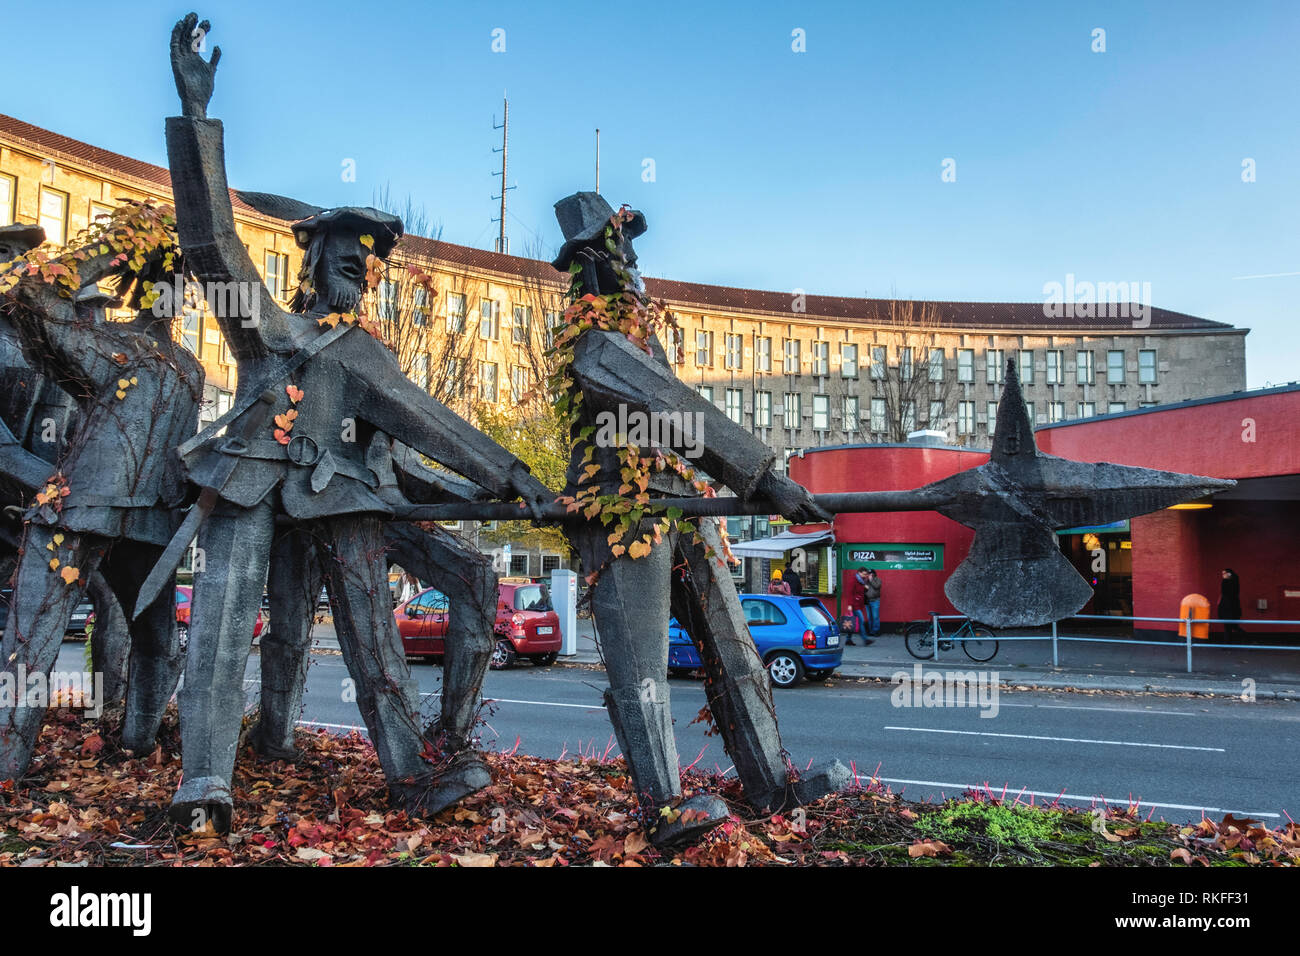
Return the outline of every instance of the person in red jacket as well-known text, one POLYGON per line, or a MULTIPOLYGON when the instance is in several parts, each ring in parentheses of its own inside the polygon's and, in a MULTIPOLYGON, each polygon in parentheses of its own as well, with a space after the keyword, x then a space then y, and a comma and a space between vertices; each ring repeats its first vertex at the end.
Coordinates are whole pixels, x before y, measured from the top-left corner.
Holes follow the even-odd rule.
MULTIPOLYGON (((858 569, 852 575, 847 586, 847 597, 846 610, 853 616, 857 623, 857 633, 860 637, 864 646, 869 645, 874 642, 867 636, 867 623, 865 613, 867 602, 867 574, 863 569, 858 569)), ((853 644, 853 637, 850 633, 846 639, 846 643, 853 644)))

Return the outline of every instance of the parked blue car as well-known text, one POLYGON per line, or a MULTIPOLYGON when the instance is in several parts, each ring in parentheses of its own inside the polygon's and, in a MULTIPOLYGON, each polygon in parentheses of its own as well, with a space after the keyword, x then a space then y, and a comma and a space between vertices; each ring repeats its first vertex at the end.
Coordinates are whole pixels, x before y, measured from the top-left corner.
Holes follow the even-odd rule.
MULTIPOLYGON (((838 627, 816 598, 765 594, 740 594, 740 601, 751 636, 774 685, 784 688, 796 685, 805 675, 811 680, 823 679, 842 663, 843 647, 838 627)), ((684 674, 702 666, 699 654, 690 637, 674 618, 669 623, 669 674, 684 674)))

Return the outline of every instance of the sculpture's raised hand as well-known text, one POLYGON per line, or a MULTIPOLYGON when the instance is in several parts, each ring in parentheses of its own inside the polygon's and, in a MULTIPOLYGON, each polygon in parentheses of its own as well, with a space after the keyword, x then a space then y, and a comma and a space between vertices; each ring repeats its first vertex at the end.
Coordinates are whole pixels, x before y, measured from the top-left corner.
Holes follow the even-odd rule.
POLYGON ((176 85, 181 100, 183 115, 197 119, 206 119, 206 108, 213 92, 214 76, 221 54, 220 47, 215 48, 209 62, 205 61, 200 52, 204 39, 210 30, 210 23, 206 19, 199 24, 197 14, 191 12, 174 26, 170 42, 171 62, 176 85))
POLYGON ((541 510, 542 506, 554 503, 556 496, 528 471, 522 463, 516 462, 510 473, 509 481, 512 489, 516 492, 528 509, 535 521, 547 521, 541 510))
POLYGON ((831 520, 831 515, 819 506, 809 492, 801 485, 772 471, 768 471, 760 481, 755 491, 755 495, 771 501, 775 507, 776 512, 781 514, 794 524, 814 524, 831 520))

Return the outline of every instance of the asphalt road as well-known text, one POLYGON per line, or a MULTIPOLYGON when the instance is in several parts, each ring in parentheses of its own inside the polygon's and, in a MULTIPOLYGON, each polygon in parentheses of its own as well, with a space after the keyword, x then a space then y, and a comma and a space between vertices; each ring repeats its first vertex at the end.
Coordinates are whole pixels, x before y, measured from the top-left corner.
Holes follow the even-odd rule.
MULTIPOLYGON (((1300 705, 1291 702, 1147 696, 1131 697, 1044 692, 999 693, 996 717, 981 717, 979 708, 895 707, 890 686, 834 680, 775 692, 784 744, 798 766, 836 756, 865 778, 873 776, 913 799, 941 799, 974 784, 1049 801, 1064 793, 1063 802, 1086 806, 1099 799, 1122 804, 1134 799, 1158 818, 1195 821, 1201 813, 1249 815, 1277 825, 1300 809, 1300 705)), ((547 757, 576 753, 617 755, 619 751, 600 701, 606 675, 600 670, 567 667, 537 668, 525 664, 504 672, 490 672, 484 687, 482 744, 547 757)), ((347 671, 339 655, 314 654, 304 706, 304 724, 337 732, 359 727, 357 705, 342 699, 347 671)), ((707 737, 702 724, 690 724, 706 701, 701 681, 687 678, 668 681, 681 763, 731 769, 718 737, 707 737)), ((441 669, 427 664, 412 664, 429 715, 437 711, 441 669)), ((256 654, 248 670, 250 704, 258 691, 256 654)))

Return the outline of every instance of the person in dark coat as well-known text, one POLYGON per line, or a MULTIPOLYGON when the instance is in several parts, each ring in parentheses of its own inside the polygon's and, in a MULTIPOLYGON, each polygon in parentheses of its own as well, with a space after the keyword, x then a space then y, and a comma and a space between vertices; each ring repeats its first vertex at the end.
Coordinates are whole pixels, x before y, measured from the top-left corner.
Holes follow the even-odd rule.
POLYGON ((1225 621, 1224 629, 1225 637, 1246 633, 1236 622, 1241 616, 1242 610, 1240 596, 1240 580, 1236 572, 1229 568, 1225 568, 1221 573, 1221 592, 1217 612, 1217 617, 1225 621))
MULTIPOLYGON (((864 646, 873 643, 868 633, 867 618, 867 596, 866 592, 867 572, 862 569, 857 569, 851 576, 847 586, 847 599, 846 609, 853 617, 857 624, 857 633, 864 646)), ((848 644, 853 644, 853 636, 849 635, 847 639, 848 644)))
POLYGON ((784 578, 790 589, 790 594, 794 596, 801 596, 802 592, 802 583, 801 578, 797 571, 791 566, 786 570, 784 578))

